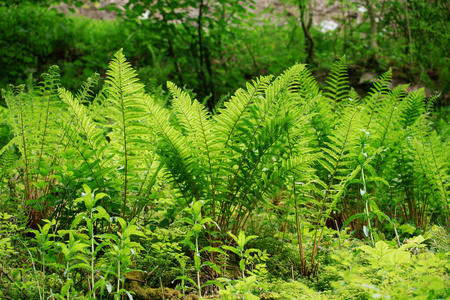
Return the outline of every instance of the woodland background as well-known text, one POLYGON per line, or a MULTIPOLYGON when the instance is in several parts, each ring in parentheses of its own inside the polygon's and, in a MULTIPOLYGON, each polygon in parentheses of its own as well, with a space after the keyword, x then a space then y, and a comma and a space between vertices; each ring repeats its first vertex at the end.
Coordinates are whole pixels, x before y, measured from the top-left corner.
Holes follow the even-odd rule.
POLYGON ((179 85, 190 87, 202 100, 207 95, 210 109, 224 96, 231 93, 250 79, 260 75, 277 74, 296 63, 306 63, 319 82, 323 82, 337 58, 347 55, 350 83, 358 92, 366 93, 377 76, 392 66, 394 84, 411 83, 413 88, 426 87, 428 96, 440 91, 438 106, 448 106, 450 44, 448 23, 450 11, 447 1, 381 1, 309 1, 305 0, 249 1, 121 1, 102 0, 98 2, 82 1, 8 1, 2 3, 1 40, 1 61, 3 68, 0 78, 0 87, 4 88, 9 83, 23 82, 29 74, 39 74, 55 63, 62 68, 62 84, 72 91, 80 87, 80 82, 95 71, 103 74, 113 53, 121 48, 138 71, 141 79, 155 88, 169 79, 179 85))

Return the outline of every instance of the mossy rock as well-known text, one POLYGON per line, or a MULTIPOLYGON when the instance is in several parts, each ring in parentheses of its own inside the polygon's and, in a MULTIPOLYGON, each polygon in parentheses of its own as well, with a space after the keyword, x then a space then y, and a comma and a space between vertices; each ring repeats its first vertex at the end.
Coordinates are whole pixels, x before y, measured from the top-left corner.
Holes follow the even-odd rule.
POLYGON ((274 292, 267 292, 269 293, 264 293, 260 295, 260 299, 263 300, 276 300, 281 299, 281 296, 278 294, 274 292))
POLYGON ((167 288, 162 289, 160 288, 153 288, 142 286, 145 282, 146 274, 141 271, 133 271, 125 274, 126 284, 126 288, 130 291, 135 293, 132 299, 139 300, 148 300, 179 299, 179 295, 180 295, 179 291, 167 288), (162 296, 164 292, 164 297, 162 296))
POLYGON ((199 300, 199 297, 197 295, 191 294, 189 295, 187 295, 180 299, 185 300, 199 300))

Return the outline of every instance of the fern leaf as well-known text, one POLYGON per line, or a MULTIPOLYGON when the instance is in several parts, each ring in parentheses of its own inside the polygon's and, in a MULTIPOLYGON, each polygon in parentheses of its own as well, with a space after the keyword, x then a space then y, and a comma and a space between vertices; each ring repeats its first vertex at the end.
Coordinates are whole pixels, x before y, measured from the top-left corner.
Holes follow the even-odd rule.
POLYGON ((326 81, 327 86, 325 91, 323 95, 335 104, 335 108, 341 107, 345 107, 348 100, 349 85, 347 71, 347 65, 346 58, 344 55, 340 60, 333 65, 331 72, 326 81))
POLYGON ((69 111, 66 119, 68 123, 63 123, 61 127, 67 135, 67 143, 71 145, 75 148, 88 168, 91 176, 94 178, 97 187, 100 188, 104 186, 104 182, 102 177, 97 174, 102 173, 102 167, 98 162, 105 159, 103 155, 107 145, 103 135, 103 131, 98 128, 96 123, 90 118, 88 111, 84 105, 82 105, 79 98, 74 99, 72 94, 68 91, 62 88, 61 87, 59 94, 62 101, 67 104, 69 111))
POLYGON ((248 108, 251 103, 263 95, 269 84, 272 77, 268 76, 269 77, 261 77, 251 83, 246 83, 247 90, 239 89, 231 99, 230 101, 225 103, 225 108, 219 110, 219 113, 215 119, 218 124, 218 129, 225 134, 222 135, 226 137, 222 144, 229 145, 230 140, 234 139, 236 129, 241 120, 248 118, 248 108))
POLYGON ((108 126, 112 132, 109 135, 111 142, 110 152, 115 155, 116 167, 119 177, 123 179, 123 209, 122 213, 125 218, 129 193, 130 185, 135 185, 139 183, 141 173, 136 169, 142 162, 138 153, 144 143, 143 139, 148 133, 143 121, 143 96, 144 86, 137 81, 136 72, 126 60, 121 49, 115 55, 109 66, 107 73, 107 100, 110 104, 106 111, 106 117, 114 122, 108 126))
POLYGON ((405 100, 402 103, 401 112, 402 110, 402 116, 401 125, 405 128, 413 125, 416 120, 425 112, 425 95, 424 88, 419 89, 419 90, 409 93, 405 100))
POLYGON ((365 128, 370 128, 371 126, 372 119, 377 116, 377 112, 379 111, 379 106, 384 104, 386 98, 390 93, 388 86, 390 85, 392 77, 392 70, 390 69, 384 73, 373 83, 373 87, 368 94, 364 99, 364 108, 366 112, 367 120, 365 123, 365 128))
POLYGON ((158 105, 154 103, 153 99, 146 95, 144 99, 145 109, 150 116, 150 126, 156 131, 158 150, 161 160, 170 173, 171 177, 182 193, 187 203, 194 198, 197 200, 200 199, 200 187, 196 177, 202 175, 196 173, 196 166, 195 161, 184 137, 170 122, 168 112, 158 105))

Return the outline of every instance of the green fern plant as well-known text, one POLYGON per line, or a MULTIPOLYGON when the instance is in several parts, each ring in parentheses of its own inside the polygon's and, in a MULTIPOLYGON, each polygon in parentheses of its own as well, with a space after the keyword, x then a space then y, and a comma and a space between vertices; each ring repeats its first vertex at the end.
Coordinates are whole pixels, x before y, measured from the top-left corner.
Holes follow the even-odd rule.
POLYGON ((60 154, 61 144, 59 138, 60 132, 56 125, 55 121, 59 116, 61 109, 57 94, 57 89, 59 85, 59 78, 58 67, 54 66, 50 68, 48 73, 42 75, 43 79, 42 83, 36 89, 31 79, 27 86, 10 87, 7 91, 3 90, 2 93, 6 100, 10 114, 11 126, 14 137, 5 148, 17 146, 21 156, 21 176, 24 187, 24 195, 21 205, 29 210, 29 227, 37 229, 37 222, 48 214, 48 203, 45 196, 50 192, 51 170, 60 154))
POLYGON ((425 224, 425 229, 429 221, 427 218, 431 210, 434 211, 444 224, 448 224, 450 189, 450 165, 445 155, 449 148, 442 144, 439 137, 436 132, 429 129, 429 122, 422 115, 415 129, 416 133, 412 145, 414 149, 416 161, 415 174, 418 174, 414 177, 415 182, 419 182, 424 189, 423 193, 427 193, 426 197, 422 203, 418 204, 419 210, 417 214, 419 224, 425 224))
POLYGON ((135 202, 135 199, 128 199, 133 197, 129 190, 137 189, 135 186, 140 184, 142 171, 145 164, 145 139, 149 135, 144 125, 143 108, 144 85, 137 82, 136 71, 132 69, 130 64, 126 61, 122 51, 118 51, 115 55, 115 59, 110 63, 110 68, 107 72, 108 76, 105 82, 108 84, 107 91, 107 105, 105 117, 111 121, 107 126, 110 131, 108 135, 111 141, 109 151, 113 157, 112 161, 116 168, 116 173, 122 181, 123 190, 122 191, 123 195, 122 218, 125 218, 127 210, 127 200, 135 202))
MULTIPOLYGON (((52 215, 67 220, 59 225, 68 227, 70 218, 75 214, 83 215, 84 208, 73 201, 78 191, 85 186, 111 196, 98 203, 113 217, 121 215, 120 227, 124 230, 149 205, 155 184, 162 178, 178 205, 172 209, 171 222, 186 208, 202 200, 201 215, 214 221, 205 223, 207 236, 214 247, 241 231, 257 213, 282 204, 277 197, 281 194, 285 207, 285 224, 292 222, 300 253, 299 270, 305 276, 317 276, 319 250, 326 227, 333 223, 338 227, 347 218, 353 229, 369 228, 374 244, 377 238, 376 230, 382 227, 380 215, 392 222, 415 222, 418 227, 426 228, 431 212, 443 222, 449 218, 449 185, 448 144, 432 131, 428 117, 433 101, 426 101, 424 91, 420 90, 407 94, 407 85, 390 89, 391 71, 382 74, 367 97, 361 99, 348 85, 345 56, 336 63, 322 92, 304 65, 295 65, 277 77, 260 77, 248 83, 212 114, 204 106, 170 81, 167 86, 172 97, 172 107, 166 108, 146 92, 122 52, 118 50, 111 63, 104 86, 96 96, 92 91, 100 76, 94 74, 75 95, 59 86, 57 68, 51 68, 39 85, 20 86, 1 92, 7 101, 10 117, 8 123, 15 136, 0 151, 0 164, 16 168, 14 178, 21 183, 10 187, 12 194, 24 193, 20 204, 29 211, 31 227, 37 228, 41 219, 52 215), (17 161, 10 162, 17 150, 20 156, 17 161), (313 248, 305 248, 309 241, 313 248)), ((118 245, 126 240, 110 239, 118 245)), ((117 295, 122 293, 119 281, 117 295)))
POLYGON ((86 81, 78 93, 74 97, 69 91, 59 87, 58 67, 52 67, 48 73, 43 75, 44 80, 36 87, 31 80, 27 87, 23 86, 15 87, 3 92, 11 117, 11 126, 15 136, 0 152, 6 152, 17 147, 20 153, 20 177, 24 185, 25 196, 22 204, 30 210, 29 226, 35 228, 42 218, 58 214, 60 209, 66 211, 62 214, 69 216, 75 209, 67 198, 58 204, 55 194, 68 194, 68 188, 76 190, 81 188, 83 183, 95 188, 110 192, 112 199, 102 205, 117 214, 121 213, 124 218, 137 216, 146 205, 146 197, 151 191, 161 168, 153 152, 152 134, 147 125, 147 118, 143 113, 143 85, 136 82, 135 72, 125 60, 120 50, 111 63, 105 86, 98 95, 94 96, 92 90, 97 83, 99 75, 95 74, 86 81), (117 189, 118 184, 123 188, 117 189))
POLYGON ((168 113, 147 97, 147 110, 151 117, 152 126, 158 134, 158 152, 173 183, 178 188, 186 203, 204 199, 210 200, 205 210, 217 223, 224 233, 227 229, 234 233, 247 222, 254 209, 263 204, 264 195, 273 193, 272 185, 284 175, 277 170, 301 168, 302 164, 308 165, 308 159, 294 161, 294 157, 280 157, 279 155, 287 141, 286 137, 288 128, 293 126, 297 116, 286 114, 285 106, 293 99, 297 76, 305 67, 301 65, 297 65, 287 71, 271 83, 271 77, 263 77, 247 85, 247 90, 238 90, 235 94, 215 116, 210 116, 204 106, 171 83, 167 84, 173 96, 173 110, 179 126, 171 123, 168 113), (261 175, 266 181, 260 180, 261 175))

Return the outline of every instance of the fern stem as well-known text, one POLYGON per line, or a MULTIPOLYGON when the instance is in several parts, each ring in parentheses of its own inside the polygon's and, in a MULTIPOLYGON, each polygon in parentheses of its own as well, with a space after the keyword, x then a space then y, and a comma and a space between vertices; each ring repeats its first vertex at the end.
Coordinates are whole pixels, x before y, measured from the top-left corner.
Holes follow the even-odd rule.
POLYGON ((122 79, 122 61, 118 59, 120 66, 119 64, 118 73, 119 80, 118 82, 120 94, 120 104, 122 119, 123 134, 124 152, 124 158, 125 162, 124 169, 124 194, 123 207, 122 218, 126 221, 126 210, 128 187, 128 155, 127 142, 126 125, 124 97, 124 89, 122 79))
POLYGON ((23 146, 24 150, 25 166, 26 186, 26 199, 28 200, 32 199, 31 194, 30 184, 29 175, 29 164, 27 154, 27 150, 26 137, 24 124, 23 111, 23 105, 21 93, 20 94, 19 100, 20 102, 20 109, 21 127, 21 131, 23 146))
MULTIPOLYGON (((369 199, 367 195, 367 200, 365 201, 365 205, 366 213, 368 221, 368 227, 370 232, 371 242, 372 240, 372 244, 375 248, 375 245, 373 235, 370 218, 369 213, 369 199)), ((364 192, 368 191, 367 190, 365 178, 364 171, 364 167, 362 167, 361 170, 362 175, 364 192)))
MULTIPOLYGON (((228 191, 232 191, 238 175, 241 169, 244 164, 246 158, 251 148, 251 146, 261 125, 265 120, 268 112, 269 110, 275 102, 277 94, 276 93, 274 98, 268 103, 267 107, 254 130, 251 138, 247 145, 246 151, 245 152, 241 159, 241 161, 239 165, 231 182, 231 184, 228 191)), ((234 193, 233 198, 233 202, 237 196, 237 194, 238 190, 234 193)))
MULTIPOLYGON (((54 80, 54 76, 51 76, 50 89, 47 100, 47 106, 46 110, 45 121, 42 139, 41 146, 40 154, 39 157, 38 170, 40 170, 41 166, 43 151, 45 143, 45 139, 48 126, 49 115, 50 109, 50 103, 52 95, 54 80)), ((42 96, 46 96, 45 94, 42 96)))
MULTIPOLYGON (((330 192, 331 187, 333 183, 335 177, 344 152, 346 143, 348 142, 348 138, 351 130, 351 126, 353 119, 356 114, 357 110, 355 108, 352 115, 349 123, 347 128, 346 135, 344 139, 340 154, 335 164, 335 168, 334 169, 330 180, 328 184, 326 192, 321 202, 321 206, 319 211, 319 215, 317 219, 317 223, 315 229, 313 247, 311 261, 311 268, 313 268, 316 254, 318 250, 318 246, 317 235, 326 201, 330 192)), ((323 232, 322 230, 319 237, 319 242, 322 236, 323 232)))

